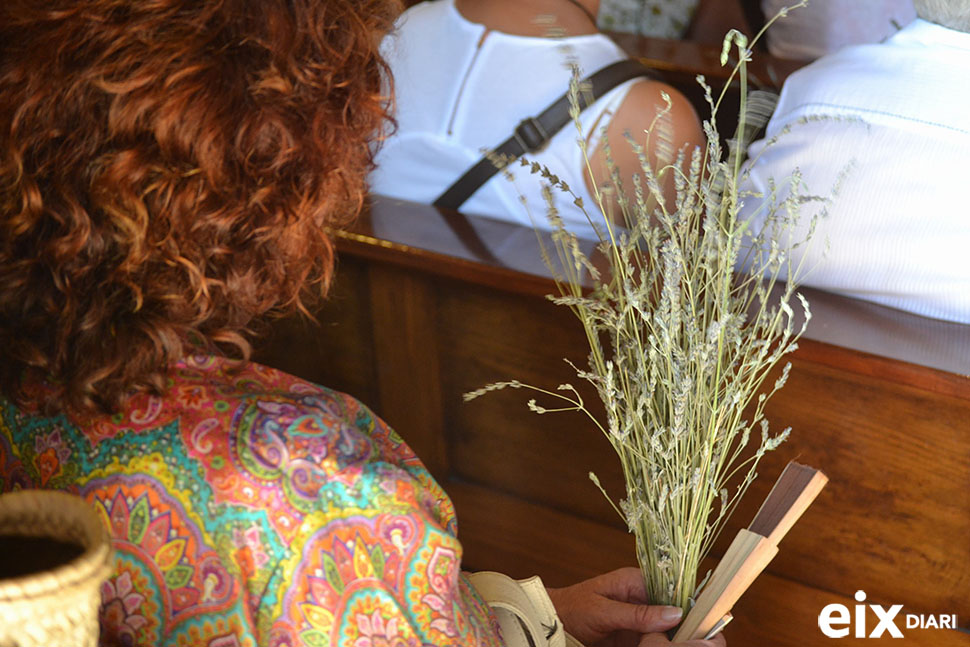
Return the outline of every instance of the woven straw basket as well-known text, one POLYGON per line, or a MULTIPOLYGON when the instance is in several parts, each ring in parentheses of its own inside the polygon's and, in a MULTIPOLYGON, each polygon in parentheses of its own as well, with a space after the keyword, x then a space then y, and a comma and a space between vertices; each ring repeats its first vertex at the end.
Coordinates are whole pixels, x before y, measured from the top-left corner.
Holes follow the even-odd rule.
POLYGON ((98 617, 101 584, 111 572, 112 560, 109 538, 97 513, 80 498, 62 492, 33 490, 27 490, 0 495, 0 535, 8 537, 42 537, 79 546, 79 556, 46 570, 0 580, 0 647, 96 647, 99 633, 98 617))

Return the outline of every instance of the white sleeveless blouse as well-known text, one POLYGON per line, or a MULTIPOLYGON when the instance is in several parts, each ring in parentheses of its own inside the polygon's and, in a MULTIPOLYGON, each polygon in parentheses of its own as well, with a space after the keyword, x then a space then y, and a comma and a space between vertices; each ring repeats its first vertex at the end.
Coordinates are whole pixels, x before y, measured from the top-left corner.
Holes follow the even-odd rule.
MULTIPOLYGON (((489 30, 462 17, 451 0, 440 0, 416 5, 402 15, 395 30, 381 45, 394 77, 397 130, 383 142, 376 159, 378 167, 370 176, 371 192, 429 204, 482 157, 483 150, 494 148, 509 137, 522 118, 535 115, 569 89, 572 62, 578 65, 583 77, 626 56, 618 46, 601 34, 561 38, 522 37, 489 30)), ((464 213, 484 215, 548 229, 542 179, 516 164, 510 166, 514 182, 497 173, 460 208, 464 213)), ((544 150, 527 157, 546 166, 582 198, 594 219, 599 217, 584 181, 585 163, 577 141, 579 134, 571 122, 552 138, 544 150)), ((608 125, 608 115, 619 106, 634 80, 613 89, 581 114, 583 136, 608 125)), ((589 230, 587 218, 573 203, 574 197, 554 192, 556 205, 564 221, 578 233, 589 230)), ((591 154, 597 142, 594 136, 589 148, 591 154)))

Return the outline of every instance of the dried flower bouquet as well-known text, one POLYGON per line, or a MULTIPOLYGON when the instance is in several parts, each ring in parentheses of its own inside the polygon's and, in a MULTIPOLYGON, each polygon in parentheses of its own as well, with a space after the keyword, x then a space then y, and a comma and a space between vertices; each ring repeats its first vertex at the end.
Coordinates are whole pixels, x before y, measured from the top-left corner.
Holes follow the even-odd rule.
MULTIPOLYGON (((786 439, 789 429, 771 435, 764 413, 766 401, 786 383, 791 363, 786 363, 774 383, 764 384, 772 370, 794 349, 810 317, 808 305, 792 283, 776 281, 783 269, 798 276, 780 240, 805 201, 821 199, 800 195, 797 173, 788 198, 778 204, 771 196, 742 196, 744 135, 751 128, 746 65, 750 57, 749 42, 734 30, 725 37, 722 65, 735 46, 740 60, 717 100, 700 77, 712 115, 704 124, 707 146, 688 155, 669 153, 670 163, 655 173, 647 161, 644 144, 629 140, 641 158, 642 176, 634 179, 631 194, 614 171, 612 191, 596 192, 600 252, 608 264, 603 272, 581 250, 577 237, 566 228, 548 200, 555 257, 543 250, 561 293, 549 299, 572 310, 584 327, 590 350, 586 367, 575 367, 577 376, 593 385, 605 408, 605 421, 595 417, 571 383, 551 390, 515 381, 495 383, 465 395, 466 401, 501 388, 528 388, 557 405, 527 402, 533 412, 580 411, 606 436, 619 457, 625 480, 625 497, 615 503, 592 472, 590 476, 635 535, 638 558, 652 602, 689 608, 698 587, 698 567, 756 474, 759 459, 786 439), (740 119, 730 151, 723 151, 715 122, 728 85, 735 79, 740 87, 740 119), (764 201, 758 227, 738 216, 743 199, 764 201), (667 174, 672 174, 677 197, 670 206, 660 190, 667 174), (799 324, 792 306, 795 301, 804 315, 799 324), (750 268, 746 275, 734 272, 738 265, 750 268), (754 431, 757 445, 745 452, 754 431), (606 214, 617 203, 617 217, 606 214)), ((569 187, 542 167, 533 166, 553 190, 570 191, 569 187)), ((664 138, 664 119, 662 115, 645 135, 664 138)), ((577 124, 579 87, 573 91, 573 117, 577 124)), ((578 144, 587 152, 582 131, 578 144)), ((577 197, 576 207, 587 208, 577 197)))

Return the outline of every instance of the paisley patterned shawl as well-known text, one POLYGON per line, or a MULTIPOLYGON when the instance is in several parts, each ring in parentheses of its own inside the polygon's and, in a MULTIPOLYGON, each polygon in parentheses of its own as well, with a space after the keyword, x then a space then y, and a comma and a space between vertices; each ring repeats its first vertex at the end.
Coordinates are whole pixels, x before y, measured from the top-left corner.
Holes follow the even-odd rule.
POLYGON ((102 588, 102 645, 262 647, 337 645, 344 647, 395 647, 425 645, 500 645, 496 623, 460 571, 461 550, 452 503, 400 437, 357 400, 254 363, 241 366, 205 355, 180 362, 171 372, 166 398, 136 395, 122 414, 75 421, 21 410, 0 398, 0 491, 28 488, 62 489, 80 495, 98 510, 110 532, 116 554, 115 572, 102 588))

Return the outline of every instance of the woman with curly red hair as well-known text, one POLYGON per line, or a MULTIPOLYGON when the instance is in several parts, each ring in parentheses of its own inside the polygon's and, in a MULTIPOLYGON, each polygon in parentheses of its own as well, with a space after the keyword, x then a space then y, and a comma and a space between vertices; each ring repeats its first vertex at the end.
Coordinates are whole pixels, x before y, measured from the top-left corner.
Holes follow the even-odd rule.
MULTIPOLYGON (((324 228, 349 221, 359 209, 372 159, 368 142, 386 126, 389 99, 381 92, 385 66, 376 49, 398 12, 396 0, 48 0, 4 0, 0 13, 0 489, 55 488, 77 493, 101 512, 115 548, 115 571, 102 588, 103 645, 340 645, 499 644, 493 617, 461 572, 452 504, 400 438, 357 400, 248 361, 247 331, 262 316, 302 309, 304 298, 325 293, 333 269, 333 249, 324 228)), ((619 628, 644 632, 674 624, 658 617, 662 609, 622 601, 644 601, 633 569, 552 593, 567 623, 589 640, 608 638, 619 628)))

